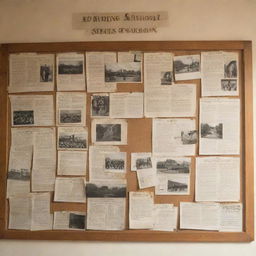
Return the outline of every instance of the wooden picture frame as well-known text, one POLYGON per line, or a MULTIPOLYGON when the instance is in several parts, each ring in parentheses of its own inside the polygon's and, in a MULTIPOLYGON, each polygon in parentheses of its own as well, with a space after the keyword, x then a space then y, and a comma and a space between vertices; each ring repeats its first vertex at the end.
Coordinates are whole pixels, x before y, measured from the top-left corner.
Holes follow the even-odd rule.
MULTIPOLYGON (((4 44, 0 46, 0 139, 1 143, 0 148, 0 239, 7 239, 55 240, 79 240, 122 241, 169 242, 248 242, 254 240, 254 187, 253 160, 254 156, 253 149, 253 97, 252 74, 252 45, 251 41, 147 41, 128 42, 77 42, 55 43, 34 43, 4 44), (179 230, 176 232, 168 232, 144 230, 104 231, 59 231, 55 230, 45 231, 8 230, 8 200, 6 200, 6 185, 8 164, 10 137, 10 107, 7 88, 8 84, 9 54, 27 52, 48 53, 71 52, 102 51, 131 51, 154 52, 160 51, 177 52, 182 54, 193 53, 199 53, 203 51, 220 51, 218 50, 239 52, 240 72, 241 126, 241 201, 243 204, 243 232, 222 232, 187 230, 179 230)), ((138 136, 151 136, 151 120, 142 121, 128 120, 129 130, 130 135, 140 126, 145 125, 145 130, 138 132, 138 136)), ((53 202, 51 206, 52 211, 57 210, 85 210, 86 205, 80 204, 66 204, 53 202)), ((192 188, 192 192, 190 196, 173 197, 167 202, 177 204, 181 201, 193 201, 194 197, 194 188, 192 188)), ((118 86, 118 91, 143 91, 143 85, 137 87, 133 84, 128 87, 124 87, 118 86)), ((136 141, 132 141, 137 149, 145 148, 150 149, 150 142, 136 141)), ((90 127, 89 108, 90 101, 87 97, 87 126, 90 127)), ((136 179, 136 175, 128 170, 128 180, 132 180, 136 179)), ((136 180, 128 188, 129 191, 136 191, 136 180)), ((127 146, 121 146, 119 147, 129 153, 133 151, 127 146)), ((156 196, 156 202, 161 203, 166 203, 166 200, 156 196)), ((200 81, 196 81, 197 85, 198 98, 200 98, 200 81)), ((51 94, 55 95, 56 89, 55 84, 55 92, 43 94, 51 94)), ((192 179, 194 176, 194 169, 192 172, 192 179)), ((194 186, 193 180, 190 187, 194 186)), ((129 156, 127 161, 130 162, 129 156)))

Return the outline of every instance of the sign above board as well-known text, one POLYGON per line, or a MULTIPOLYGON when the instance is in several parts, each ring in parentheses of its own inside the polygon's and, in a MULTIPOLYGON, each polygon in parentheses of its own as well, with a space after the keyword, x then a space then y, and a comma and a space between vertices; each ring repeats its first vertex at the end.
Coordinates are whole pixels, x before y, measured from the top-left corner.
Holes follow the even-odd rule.
POLYGON ((74 13, 72 17, 72 29, 85 30, 86 34, 91 35, 102 35, 125 34, 138 34, 153 33, 157 33, 159 28, 162 27, 168 26, 168 12, 164 11, 159 11, 155 12, 125 12, 101 13, 97 12, 93 13, 74 13))

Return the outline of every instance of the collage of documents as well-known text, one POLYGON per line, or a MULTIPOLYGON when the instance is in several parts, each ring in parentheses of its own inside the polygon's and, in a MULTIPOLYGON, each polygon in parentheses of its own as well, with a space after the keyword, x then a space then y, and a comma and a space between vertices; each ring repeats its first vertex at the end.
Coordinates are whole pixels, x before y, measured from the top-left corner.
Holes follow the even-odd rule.
POLYGON ((119 230, 138 229, 168 232, 179 232, 183 230, 203 230, 223 232, 243 232, 243 208, 241 186, 241 154, 240 91, 239 52, 213 51, 195 53, 149 52, 134 51, 126 52, 89 52, 47 53, 27 53, 9 54, 9 65, 10 141, 6 196, 9 207, 8 229, 21 230, 119 230))

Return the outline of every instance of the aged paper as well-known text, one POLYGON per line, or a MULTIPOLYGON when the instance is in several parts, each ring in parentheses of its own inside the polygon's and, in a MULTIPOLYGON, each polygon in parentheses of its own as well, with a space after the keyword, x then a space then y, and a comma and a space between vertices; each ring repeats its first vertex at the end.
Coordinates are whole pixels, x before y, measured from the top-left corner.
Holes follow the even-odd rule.
POLYGON ((87 152, 85 151, 58 151, 58 165, 57 174, 60 175, 69 175, 80 176, 84 176, 86 175, 87 157, 87 152))
POLYGON ((155 186, 157 183, 156 175, 156 171, 153 169, 140 169, 138 170, 137 171, 137 176, 138 180, 139 188, 142 189, 155 186))
POLYGON ((23 147, 18 151, 13 151, 11 147, 9 158, 8 176, 7 181, 7 198, 11 196, 20 195, 25 194, 30 192, 31 169, 32 163, 32 147, 23 147))
POLYGON ((114 92, 116 89, 116 83, 114 82, 109 83, 105 83, 105 66, 108 64, 112 63, 116 63, 116 53, 114 52, 86 52, 86 63, 87 85, 87 91, 90 92, 114 92))
POLYGON ((96 119, 92 120, 91 128, 92 135, 92 142, 96 145, 126 145, 127 143, 127 121, 124 119, 96 119))
POLYGON ((138 92, 134 92, 130 93, 111 93, 110 96, 110 117, 113 118, 143 118, 143 93, 138 92))
POLYGON ((157 175, 156 174, 157 183, 155 189, 155 195, 186 195, 190 194, 190 182, 191 162, 191 158, 179 157, 166 157, 161 156, 153 158, 153 167, 156 171, 157 175))
POLYGON ((195 124, 195 120, 189 119, 153 119, 153 135, 152 133, 153 152, 154 156, 158 156, 164 154, 174 156, 188 156, 195 155, 195 146, 197 142, 197 133, 195 124))
POLYGON ((31 198, 30 194, 29 194, 22 196, 23 195, 18 196, 14 196, 9 198, 9 223, 8 228, 11 229, 15 229, 30 230, 31 228, 31 217, 32 219, 31 207, 32 201, 31 203, 31 198))
POLYGON ((76 92, 58 92, 56 95, 56 121, 57 125, 62 126, 85 126, 86 122, 86 93, 76 92))
POLYGON ((53 214, 50 213, 51 194, 49 192, 47 193, 33 193, 32 196, 32 210, 31 229, 32 231, 41 230, 51 230, 53 225, 53 214))
POLYGON ((59 127, 58 130, 58 150, 87 150, 88 148, 88 132, 87 128, 83 127, 59 127))
POLYGON ((242 232, 243 230, 243 207, 241 203, 231 203, 227 204, 221 204, 221 208, 220 212, 221 217, 220 226, 220 231, 227 232, 242 232))
POLYGON ((53 191, 54 187, 56 172, 56 133, 55 128, 34 128, 33 141, 33 154, 32 177, 32 192, 53 191))
POLYGON ((33 192, 46 191, 53 191, 54 189, 55 176, 56 166, 56 143, 55 128, 11 128, 11 149, 19 154, 18 152, 27 151, 23 148, 29 148, 33 149, 32 173, 32 185, 31 187, 33 192))
POLYGON ((118 152, 119 154, 119 148, 116 146, 90 146, 89 149, 89 177, 90 181, 107 180, 124 180, 125 178, 126 172, 124 171, 106 171, 106 162, 108 162, 107 156, 111 155, 115 155, 115 157, 118 152))
POLYGON ((176 81, 183 80, 188 80, 197 79, 201 78, 200 65, 200 55, 185 55, 183 56, 174 56, 174 67, 175 79, 176 81))
POLYGON ((84 58, 84 54, 82 53, 58 53, 56 61, 57 61, 56 66, 57 64, 57 90, 60 91, 72 91, 85 90, 86 86, 85 85, 85 79, 84 58))
POLYGON ((154 197, 152 192, 130 192, 129 195, 129 228, 132 229, 151 229, 153 228, 154 220, 154 214, 153 216, 154 208, 154 197))
POLYGON ((153 230, 162 231, 173 231, 177 229, 177 223, 178 211, 178 207, 174 207, 173 204, 155 204, 154 207, 154 219, 153 230))
POLYGON ((222 98, 202 98, 200 101, 200 130, 199 149, 199 153, 203 155, 213 155, 240 154, 240 99, 222 98))
POLYGON ((85 195, 85 182, 84 178, 77 178, 79 177, 73 178, 68 178, 58 177, 55 182, 55 186, 54 201, 59 202, 72 202, 85 203, 86 198, 85 195))
POLYGON ((195 200, 198 201, 231 201, 229 202, 239 201, 240 197, 240 158, 236 157, 196 157, 196 171, 195 194, 195 200))
POLYGON ((88 198, 87 203, 87 229, 90 230, 125 230, 125 219, 126 199, 124 198, 88 198))
POLYGON ((238 52, 223 52, 220 51, 216 52, 201 52, 202 64, 202 96, 239 96, 239 73, 238 56, 238 52))
POLYGON ((20 53, 18 54, 10 54, 9 61, 9 73, 10 71, 9 80, 9 85, 8 90, 10 93, 21 92, 50 91, 54 91, 54 54, 47 54, 25 53, 20 53))
POLYGON ((50 193, 28 193, 30 194, 11 197, 9 199, 10 208, 9 217, 9 229, 14 229, 35 230, 48 230, 52 229, 53 220, 52 215, 50 212, 50 193))
POLYGON ((180 228, 183 229, 189 229, 210 230, 219 230, 220 218, 220 207, 219 203, 197 203, 185 202, 181 202, 180 205, 180 228))
POLYGON ((192 84, 182 84, 174 85, 173 78, 173 55, 170 53, 165 53, 145 53, 144 56, 145 90, 144 88, 144 109, 146 117, 190 117, 195 116, 196 106, 196 85, 192 84))
POLYGON ((54 114, 54 110, 53 95, 10 95, 11 109, 11 114, 12 126, 53 126, 55 123, 54 114))
POLYGON ((83 212, 77 212, 59 211, 55 211, 54 214, 54 220, 53 229, 58 230, 79 230, 84 231, 86 228, 86 214, 83 212))

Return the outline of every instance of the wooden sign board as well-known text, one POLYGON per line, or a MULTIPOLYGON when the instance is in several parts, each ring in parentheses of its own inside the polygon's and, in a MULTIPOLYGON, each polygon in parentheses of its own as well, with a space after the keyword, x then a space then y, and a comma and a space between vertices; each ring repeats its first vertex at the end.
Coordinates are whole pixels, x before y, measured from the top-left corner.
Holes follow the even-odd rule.
MULTIPOLYGON (((37 43, 3 44, 0 49, 0 131, 0 200, 1 204, 0 211, 0 238, 5 239, 65 240, 90 240, 113 241, 181 242, 248 242, 254 240, 254 204, 253 173, 253 122, 252 53, 251 41, 154 41, 156 42, 85 42, 63 43, 37 43), (239 53, 240 73, 240 92, 239 97, 241 101, 241 190, 241 201, 243 205, 243 232, 223 232, 188 230, 180 230, 169 232, 145 230, 128 230, 128 199, 126 215, 127 219, 126 230, 122 231, 59 231, 55 230, 45 231, 8 230, 8 200, 6 200, 6 186, 10 140, 10 105, 7 92, 8 80, 9 54, 30 52, 43 53, 77 52, 96 51, 116 51, 171 52, 176 55, 199 54, 203 51, 220 51, 234 51, 239 53)), ((127 152, 128 160, 127 180, 128 184, 128 192, 138 190, 138 186, 135 172, 130 172, 130 152, 151 152, 152 119, 144 118, 142 119, 128 119, 128 145, 120 146, 121 150, 127 152)), ((192 162, 190 194, 186 196, 155 196, 155 203, 172 203, 178 206, 180 202, 193 202, 195 195, 195 157, 192 157, 192 162)), ((51 202, 51 211, 67 210, 86 211, 86 204, 70 203, 61 203, 51 202)), ((143 92, 144 88, 143 84, 117 85, 117 92, 143 92)), ((189 81, 197 85, 197 114, 201 93, 201 81, 198 79, 189 81)), ((87 93, 87 126, 90 132, 90 93, 87 93)), ((56 85, 54 92, 38 93, 56 95, 56 85)), ((150 188, 145 190, 154 191, 150 188)), ((198 125, 198 114, 196 120, 198 125)))

